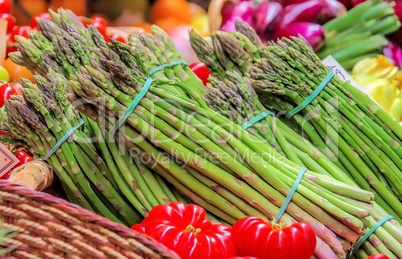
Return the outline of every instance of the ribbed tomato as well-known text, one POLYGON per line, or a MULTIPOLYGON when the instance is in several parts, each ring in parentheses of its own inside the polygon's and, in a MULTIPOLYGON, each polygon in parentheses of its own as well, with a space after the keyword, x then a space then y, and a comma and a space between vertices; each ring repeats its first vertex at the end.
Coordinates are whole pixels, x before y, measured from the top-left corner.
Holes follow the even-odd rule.
POLYGON ((295 223, 289 226, 285 227, 280 224, 271 224, 258 217, 246 217, 236 222, 232 228, 232 239, 239 256, 251 256, 263 259, 280 259, 287 258, 310 259, 314 252, 316 244, 316 237, 312 228, 308 225, 304 223, 295 223))
POLYGON ((230 233, 231 227, 221 224, 213 224, 205 218, 206 212, 202 207, 193 204, 187 205, 180 202, 175 202, 167 205, 157 205, 151 210, 148 216, 139 224, 133 225, 131 229, 147 234, 177 253, 182 259, 204 259, 208 258, 219 259, 226 259, 236 254, 233 244, 230 238, 230 233))

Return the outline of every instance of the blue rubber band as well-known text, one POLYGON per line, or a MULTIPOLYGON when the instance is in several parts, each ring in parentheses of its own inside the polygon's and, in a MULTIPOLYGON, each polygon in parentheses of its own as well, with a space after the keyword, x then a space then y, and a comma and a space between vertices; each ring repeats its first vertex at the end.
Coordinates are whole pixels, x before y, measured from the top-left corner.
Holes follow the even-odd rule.
POLYGON ((320 84, 313 92, 310 96, 299 105, 293 109, 288 112, 285 117, 288 119, 290 118, 302 110, 316 98, 321 92, 327 84, 334 76, 334 75, 333 71, 330 70, 328 74, 323 80, 320 84))
POLYGON ((369 230, 364 236, 360 238, 354 247, 352 251, 349 256, 349 257, 353 255, 355 251, 357 251, 362 244, 380 227, 386 222, 392 219, 394 219, 394 217, 390 215, 387 216, 383 218, 379 221, 371 228, 369 230))
POLYGON ((42 159, 42 160, 46 160, 50 158, 60 147, 76 130, 84 124, 84 121, 81 119, 78 125, 69 130, 55 145, 42 159))
POLYGON ((135 97, 127 109, 123 112, 122 116, 118 119, 115 125, 109 131, 111 135, 114 135, 117 131, 124 123, 138 105, 142 99, 146 94, 151 86, 153 80, 151 77, 153 74, 164 69, 164 68, 171 67, 178 65, 187 65, 187 63, 182 61, 176 61, 178 62, 174 62, 167 64, 162 65, 154 68, 149 71, 148 76, 142 88, 138 94, 135 97))
POLYGON ((256 123, 260 121, 266 117, 270 115, 274 115, 275 114, 271 111, 267 110, 263 112, 256 116, 250 120, 244 123, 241 127, 244 129, 246 129, 252 126, 256 123))
POLYGON ((296 180, 288 194, 286 198, 279 211, 275 217, 275 221, 278 222, 286 210, 286 209, 291 201, 304 175, 307 170, 308 169, 304 167, 302 168, 301 168, 298 176, 296 180))

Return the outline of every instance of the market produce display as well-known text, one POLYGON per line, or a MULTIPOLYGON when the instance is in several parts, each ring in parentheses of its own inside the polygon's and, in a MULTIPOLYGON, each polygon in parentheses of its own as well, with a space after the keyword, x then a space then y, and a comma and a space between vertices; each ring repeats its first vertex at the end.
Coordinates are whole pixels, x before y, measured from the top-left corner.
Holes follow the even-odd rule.
MULTIPOLYGON (((402 258, 402 133, 399 121, 394 119, 374 101, 347 82, 343 81, 322 63, 320 53, 308 37, 290 37, 292 33, 276 32, 275 41, 267 42, 248 23, 232 18, 232 32, 214 31, 209 41, 192 29, 189 42, 201 62, 188 65, 176 49, 177 45, 161 28, 152 25, 152 34, 138 33, 123 40, 103 32, 104 20, 96 17, 91 19, 76 16, 68 9, 37 16, 26 35, 14 36, 18 50, 8 54, 11 61, 36 73, 33 80, 20 79, 21 85, 12 88, 0 110, 0 127, 4 138, 27 146, 36 158, 46 161, 60 180, 69 200, 83 207, 152 237, 185 258, 295 258, 363 258, 382 256, 389 258, 402 258)), ((318 45, 328 48, 328 41, 334 46, 362 36, 358 27, 345 28, 348 21, 359 17, 359 26, 379 39, 400 27, 391 4, 372 0, 363 3, 343 15, 322 24, 329 36, 318 45)), ((329 53, 346 57, 340 63, 352 65, 384 47, 386 43, 358 52, 336 46, 329 53)), ((280 16, 289 22, 281 29, 302 23, 288 15, 295 6, 283 4, 288 12, 280 16)), ((394 80, 396 68, 388 69, 388 80, 394 80)), ((305 15, 312 10, 307 8, 298 17, 305 15)), ((47 186, 51 180, 47 179, 41 186, 47 186)))
MULTIPOLYGON (((98 123, 100 128, 116 132, 114 138, 133 155, 137 155, 158 174, 165 178, 180 192, 229 224, 250 214, 265 219, 274 219, 300 172, 301 168, 277 152, 268 143, 258 142, 239 126, 209 108, 201 98, 206 88, 188 67, 179 62, 180 57, 166 34, 154 27, 154 35, 142 34, 130 37, 130 44, 135 47, 135 51, 126 45, 114 41, 108 46, 99 32, 90 26, 86 29, 76 17, 67 11, 60 10, 58 14, 51 13, 53 22, 39 19, 38 25, 43 34, 36 33, 28 39, 17 37, 21 50, 10 55, 15 62, 26 64, 33 70, 42 74, 38 79, 39 88, 45 89, 42 85, 58 85, 61 89, 68 78, 73 95, 69 95, 69 100, 76 104, 77 109, 98 123), (142 89, 142 85, 147 81, 148 73, 153 79, 153 83, 138 105, 131 114, 124 111, 130 106, 132 100, 142 89), (117 124, 122 116, 127 118, 126 124, 117 124), (49 64, 60 73, 50 72, 49 64)), ((279 221, 288 225, 296 221, 309 223, 316 233, 319 241, 314 256, 321 258, 333 258, 345 256, 350 244, 356 243, 363 233, 364 221, 371 211, 372 194, 313 171, 307 170, 292 200, 279 221)), ((15 117, 26 121, 29 117, 18 115, 19 110, 12 107, 14 103, 28 107, 23 103, 31 103, 42 117, 50 112, 33 100, 32 96, 46 96, 46 93, 33 95, 27 94, 35 88, 25 81, 24 98, 12 98, 3 114, 6 128, 13 133, 17 127, 15 117)), ((56 136, 48 146, 54 146, 55 139, 60 139, 73 125, 68 125, 61 134, 56 136)), ((79 122, 72 113, 63 115, 76 126, 79 122)), ((95 184, 102 175, 97 175, 96 179, 90 180, 100 193, 106 191, 95 184)), ((113 174, 105 171, 104 180, 117 181, 113 174)), ((58 132, 56 128, 49 127, 52 120, 42 120, 51 132, 58 132)), ((61 150, 75 144, 74 140, 61 144, 61 150)), ((102 205, 89 200, 90 206, 102 205)), ((89 162, 94 154, 87 151, 89 162)), ((81 171, 90 178, 92 172, 81 171)), ((81 158, 76 151, 75 160, 81 158)), ((94 196, 95 201, 103 195, 94 196)), ((110 202, 111 197, 104 194, 110 202)), ((139 212, 129 215, 135 217, 139 212)), ((58 158, 58 152, 53 159, 58 158)))

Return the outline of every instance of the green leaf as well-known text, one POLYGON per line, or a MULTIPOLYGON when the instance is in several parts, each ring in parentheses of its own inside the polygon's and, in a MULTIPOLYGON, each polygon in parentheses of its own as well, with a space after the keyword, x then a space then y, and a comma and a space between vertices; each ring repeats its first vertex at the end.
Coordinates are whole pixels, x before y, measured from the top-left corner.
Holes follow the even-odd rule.
POLYGON ((6 244, 8 240, 16 235, 13 229, 11 228, 0 228, 0 256, 3 256, 8 253, 15 249, 17 247, 16 245, 9 247, 6 246, 6 244))

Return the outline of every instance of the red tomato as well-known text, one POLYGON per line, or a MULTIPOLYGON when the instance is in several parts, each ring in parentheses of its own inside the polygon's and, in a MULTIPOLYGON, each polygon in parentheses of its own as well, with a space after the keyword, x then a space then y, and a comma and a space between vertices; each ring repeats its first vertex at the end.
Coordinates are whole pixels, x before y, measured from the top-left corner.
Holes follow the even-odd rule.
POLYGON ((6 54, 6 55, 8 58, 8 54, 13 52, 18 51, 18 48, 16 43, 12 43, 14 44, 7 45, 6 54))
POLYGON ((232 239, 239 256, 253 256, 259 258, 270 259, 287 258, 310 259, 314 252, 316 244, 316 237, 312 228, 308 225, 304 223, 295 223, 288 227, 284 227, 279 224, 271 224, 257 217, 246 217, 236 222, 232 228, 232 239))
POLYGON ((235 255, 235 249, 230 238, 230 231, 231 227, 221 224, 213 224, 209 221, 205 219, 206 211, 201 207, 193 204, 187 205, 180 202, 176 202, 166 205, 157 205, 151 210, 147 218, 145 218, 139 226, 133 224, 132 229, 139 231, 143 231, 175 252, 184 259, 203 258, 225 259, 235 255))
POLYGON ((258 258, 250 256, 235 256, 228 258, 229 259, 258 259, 258 258))
POLYGON ((106 35, 106 25, 105 27, 102 23, 98 22, 93 22, 91 25, 98 29, 98 30, 102 35, 106 35))
POLYGON ((108 35, 108 39, 112 39, 126 44, 128 43, 127 39, 123 36, 119 34, 115 33, 114 34, 108 35))
POLYGON ((0 177, 1 180, 8 180, 10 176, 11 170, 10 170, 4 174, 0 177))
POLYGON ((6 55, 7 57, 9 53, 13 52, 18 51, 18 47, 16 46, 19 45, 15 42, 13 37, 12 37, 11 33, 7 35, 6 36, 6 44, 7 46, 6 51, 6 55))
POLYGON ((16 35, 21 36, 25 38, 29 38, 29 34, 28 33, 31 29, 31 27, 27 26, 15 26, 12 30, 11 35, 11 39, 14 43, 15 41, 15 37, 16 35))
MULTIPOLYGON (((10 136, 11 137, 8 133, 1 131, 0 132, 0 137, 2 135, 6 136, 10 136)), ((4 143, 3 145, 5 145, 4 143)))
POLYGON ((208 78, 211 74, 207 67, 204 63, 200 62, 194 62, 196 63, 192 63, 189 67, 197 76, 200 80, 201 79, 205 86, 209 81, 208 80, 208 78))
POLYGON ((375 254, 370 256, 366 259, 390 259, 387 255, 381 254, 375 254))
POLYGON ((108 23, 103 17, 97 16, 93 16, 91 19, 94 24, 96 22, 102 24, 103 26, 108 27, 108 23))
POLYGON ((37 20, 35 19, 39 18, 50 21, 52 20, 51 15, 48 13, 41 13, 37 15, 35 15, 35 16, 31 18, 30 22, 30 26, 33 30, 34 29, 38 28, 37 20))
POLYGON ((3 13, 0 15, 0 19, 8 21, 7 22, 7 34, 11 33, 11 32, 15 25, 16 21, 15 17, 7 13, 3 13))
POLYGON ((0 13, 9 13, 7 14, 11 13, 12 7, 12 0, 0 0, 0 13))
POLYGON ((5 103, 5 101, 9 99, 11 95, 16 95, 17 93, 13 87, 11 86, 13 85, 6 83, 8 84, 2 84, 4 85, 0 86, 0 107, 3 107, 5 103))
POLYGON ((86 27, 90 24, 92 24, 92 20, 84 16, 79 16, 79 19, 84 26, 86 27))
POLYGON ((21 165, 34 160, 26 151, 22 150, 17 150, 19 151, 16 151, 14 155, 15 155, 15 156, 19 161, 19 163, 14 167, 17 167, 21 165))

